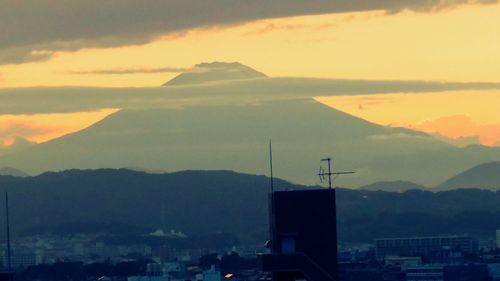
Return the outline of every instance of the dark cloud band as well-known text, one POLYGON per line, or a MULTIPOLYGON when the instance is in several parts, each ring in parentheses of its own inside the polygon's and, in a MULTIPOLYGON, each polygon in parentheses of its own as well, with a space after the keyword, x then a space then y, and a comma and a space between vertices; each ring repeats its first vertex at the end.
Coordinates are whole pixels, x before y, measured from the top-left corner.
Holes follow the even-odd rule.
POLYGON ((66 1, 42 0, 0 0, 0 64, 22 62, 47 59, 51 51, 64 50, 74 50, 85 47, 109 47, 145 43, 161 35, 188 30, 194 28, 237 23, 260 19, 279 17, 358 11, 381 10, 395 12, 407 9, 425 11, 467 3, 492 3, 498 0, 377 0, 363 1, 341 0, 223 0, 104 0, 66 1))

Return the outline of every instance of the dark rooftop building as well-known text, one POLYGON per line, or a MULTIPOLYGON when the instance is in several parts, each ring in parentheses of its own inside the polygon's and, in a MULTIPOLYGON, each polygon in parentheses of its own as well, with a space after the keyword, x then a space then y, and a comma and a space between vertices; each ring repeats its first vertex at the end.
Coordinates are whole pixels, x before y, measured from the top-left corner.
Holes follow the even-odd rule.
POLYGON ((337 259, 337 242, 336 219, 335 189, 319 189, 316 190, 280 191, 271 193, 269 197, 269 205, 271 240, 271 254, 260 255, 260 262, 263 271, 272 272, 274 281, 293 281, 298 280, 321 281, 329 281, 338 280, 337 259))

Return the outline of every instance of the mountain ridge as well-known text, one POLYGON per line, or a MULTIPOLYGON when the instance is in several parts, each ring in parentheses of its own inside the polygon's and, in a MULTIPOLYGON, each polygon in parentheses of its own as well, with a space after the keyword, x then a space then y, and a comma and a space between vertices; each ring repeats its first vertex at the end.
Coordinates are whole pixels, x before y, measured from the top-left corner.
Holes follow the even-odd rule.
MULTIPOLYGON (((126 235, 131 233, 142 234, 151 233, 159 228, 172 229, 190 236, 222 233, 235 234, 244 241, 261 244, 268 238, 267 205, 270 178, 263 176, 238 173, 231 171, 182 171, 177 173, 151 174, 123 169, 100 169, 96 170, 69 170, 61 172, 50 172, 26 178, 0 176, 0 192, 8 191, 11 205, 13 234, 19 236, 45 233, 60 234, 71 234, 79 231, 126 235)), ((417 190, 411 190, 399 193, 393 192, 357 190, 337 188, 337 199, 339 234, 341 241, 369 242, 373 239, 387 236, 457 234, 468 233, 472 235, 483 236, 494 235, 494 230, 500 228, 500 192, 475 189, 464 189, 436 192, 417 190)), ((322 187, 297 185, 275 178, 275 190, 313 189, 322 187)))
POLYGON ((500 190, 500 161, 495 161, 481 164, 468 169, 450 178, 442 183, 436 187, 439 190, 446 190, 460 188, 482 188, 494 190, 500 190))

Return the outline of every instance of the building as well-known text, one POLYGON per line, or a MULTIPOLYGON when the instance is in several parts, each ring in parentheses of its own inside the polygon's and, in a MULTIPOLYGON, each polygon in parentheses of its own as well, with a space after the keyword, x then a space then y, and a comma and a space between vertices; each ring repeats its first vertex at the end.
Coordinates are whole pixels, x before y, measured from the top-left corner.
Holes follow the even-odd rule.
POLYGON ((489 277, 490 277, 492 281, 500 281, 500 264, 498 263, 491 263, 493 264, 488 264, 488 271, 489 277))
POLYGON ((500 229, 497 229, 496 232, 496 248, 499 249, 500 249, 500 229))
POLYGON ((169 278, 166 276, 133 276, 126 279, 129 281, 169 281, 169 278))
MULTIPOLYGON (((14 269, 26 268, 30 266, 33 266, 37 264, 37 257, 34 253, 28 252, 16 252, 12 254, 11 259, 11 267, 14 269)), ((8 266, 7 262, 8 260, 7 256, 3 256, 1 261, 3 268, 7 268, 8 266)))
POLYGON ((435 251, 431 251, 428 255, 428 262, 432 264, 460 264, 465 262, 465 258, 461 250, 442 249, 442 250, 435 251))
POLYGON ((443 268, 442 266, 422 266, 418 267, 408 268, 406 271, 406 280, 409 281, 444 281, 444 277, 443 268))
POLYGON ((337 243, 335 189, 317 189, 313 190, 279 191, 271 193, 269 197, 269 214, 271 239, 269 245, 271 253, 258 256, 262 271, 271 272, 275 281, 293 281, 297 280, 324 281, 338 280, 337 257, 337 243))
POLYGON ((375 264, 371 264, 366 262, 339 262, 339 268, 338 266, 339 274, 339 280, 346 281, 372 280, 382 280, 382 269, 379 265, 375 264))
POLYGON ((216 270, 214 266, 213 265, 210 269, 203 272, 203 281, 221 281, 222 279, 220 271, 216 270))
POLYGON ((462 236, 455 235, 451 236, 419 237, 396 238, 376 239, 375 243, 376 247, 376 258, 381 260, 388 256, 429 256, 432 252, 436 252, 443 249, 458 250, 467 253, 477 253, 478 250, 477 241, 469 236, 464 235, 462 236))
POLYGON ((460 265, 434 265, 409 268, 406 271, 406 280, 409 281, 483 281, 490 280, 487 264, 462 264, 460 265))
POLYGON ((416 267, 421 265, 422 261, 420 257, 402 257, 396 256, 398 257, 393 257, 387 256, 386 258, 385 256, 384 264, 387 266, 398 266, 404 270, 405 269, 411 267, 416 267))

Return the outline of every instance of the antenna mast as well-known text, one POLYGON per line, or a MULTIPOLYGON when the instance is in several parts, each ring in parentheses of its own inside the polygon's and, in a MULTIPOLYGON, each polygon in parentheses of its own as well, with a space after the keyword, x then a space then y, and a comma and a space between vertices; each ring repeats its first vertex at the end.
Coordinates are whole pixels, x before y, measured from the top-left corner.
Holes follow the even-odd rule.
POLYGON ((319 171, 318 175, 320 179, 320 180, 322 183, 324 179, 325 181, 325 176, 328 176, 328 179, 329 189, 332 189, 332 175, 352 174, 355 173, 351 171, 347 172, 332 172, 332 164, 331 166, 332 158, 330 157, 326 157, 328 158, 321 159, 321 162, 327 162, 328 170, 329 171, 325 171, 321 165, 319 171))
POLYGON ((5 192, 5 197, 6 217, 6 224, 7 252, 7 268, 9 274, 11 271, 11 251, 10 234, 10 230, 9 213, 9 209, 8 192, 5 192))
POLYGON ((270 139, 269 144, 269 152, 270 170, 270 178, 271 194, 274 190, 274 186, 273 171, 273 167, 272 150, 272 143, 270 139))

